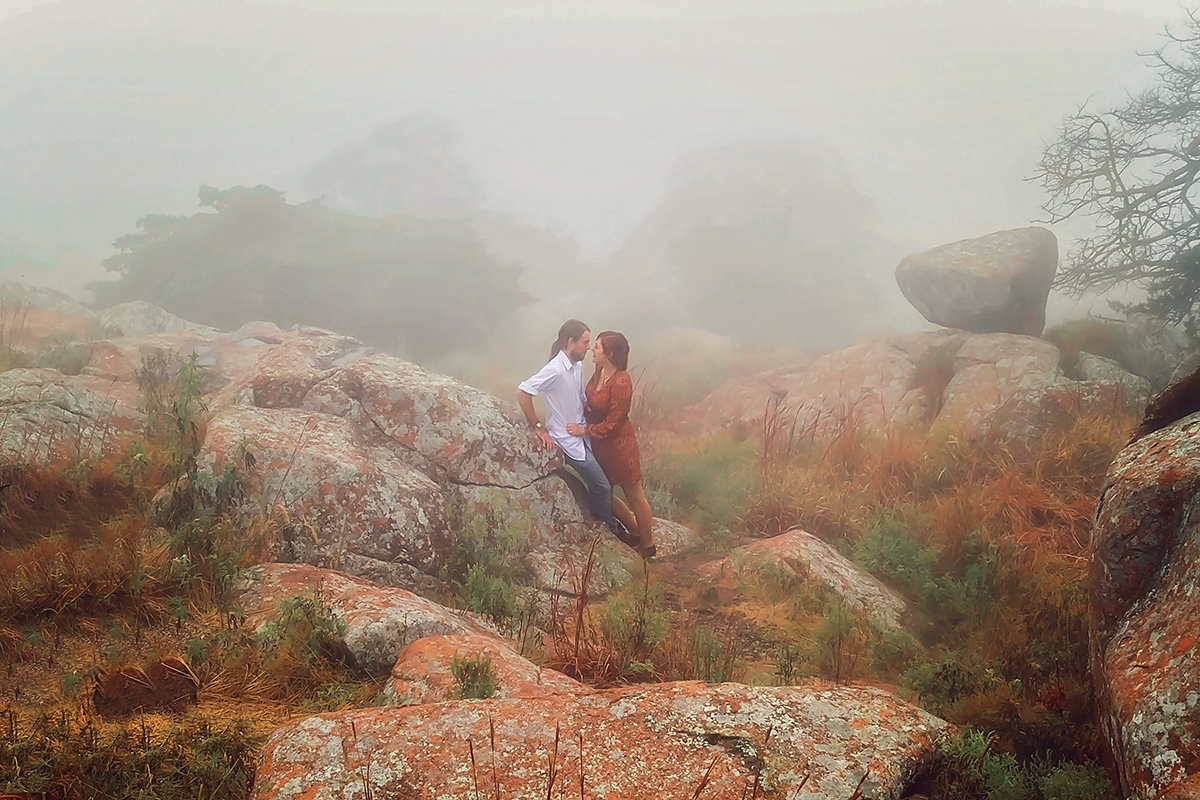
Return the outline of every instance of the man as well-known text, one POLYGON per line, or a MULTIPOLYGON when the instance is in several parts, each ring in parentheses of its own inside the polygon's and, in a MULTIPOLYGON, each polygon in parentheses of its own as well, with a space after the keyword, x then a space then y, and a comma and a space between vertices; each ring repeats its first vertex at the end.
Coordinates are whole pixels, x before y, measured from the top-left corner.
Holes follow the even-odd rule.
POLYGON ((560 448, 567 464, 577 472, 587 488, 595 517, 605 524, 616 537, 629 546, 636 547, 638 542, 612 514, 612 491, 610 483, 592 454, 587 438, 571 435, 567 430, 568 423, 584 425, 584 387, 582 362, 590 347, 590 329, 579 320, 571 319, 562 325, 550 352, 550 361, 536 374, 519 385, 517 400, 527 420, 547 450, 560 448), (532 397, 542 395, 546 408, 546 424, 539 421, 532 397))

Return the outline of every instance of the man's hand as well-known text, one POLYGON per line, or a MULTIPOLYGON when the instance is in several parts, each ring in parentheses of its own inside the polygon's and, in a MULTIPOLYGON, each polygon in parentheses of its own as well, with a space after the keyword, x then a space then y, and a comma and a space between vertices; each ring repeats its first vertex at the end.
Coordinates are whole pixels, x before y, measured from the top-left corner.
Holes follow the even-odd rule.
POLYGON ((551 450, 555 449, 556 445, 553 439, 545 428, 540 427, 536 429, 537 436, 538 436, 546 450, 551 450))

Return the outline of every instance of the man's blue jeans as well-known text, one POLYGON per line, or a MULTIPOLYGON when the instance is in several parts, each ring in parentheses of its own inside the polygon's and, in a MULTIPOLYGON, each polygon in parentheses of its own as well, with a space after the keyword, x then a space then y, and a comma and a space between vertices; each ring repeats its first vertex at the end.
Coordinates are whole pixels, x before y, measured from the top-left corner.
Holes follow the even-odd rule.
POLYGON ((604 472, 592 454, 590 448, 585 448, 585 460, 577 461, 564 453, 565 462, 578 473, 588 491, 594 516, 609 527, 615 534, 624 531, 612 512, 612 488, 604 472))

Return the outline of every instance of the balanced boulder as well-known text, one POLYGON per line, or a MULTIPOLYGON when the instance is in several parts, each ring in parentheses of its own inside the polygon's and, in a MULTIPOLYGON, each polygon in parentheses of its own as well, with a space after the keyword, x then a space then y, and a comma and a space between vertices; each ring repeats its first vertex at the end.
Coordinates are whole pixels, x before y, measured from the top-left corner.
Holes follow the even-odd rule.
POLYGON ((1056 236, 1044 228, 1028 227, 1004 231, 940 246, 902 259, 896 270, 896 280, 905 297, 929 321, 939 325, 982 333, 1004 332, 1040 336, 1044 328, 1046 302, 1057 267, 1058 251, 1056 236))

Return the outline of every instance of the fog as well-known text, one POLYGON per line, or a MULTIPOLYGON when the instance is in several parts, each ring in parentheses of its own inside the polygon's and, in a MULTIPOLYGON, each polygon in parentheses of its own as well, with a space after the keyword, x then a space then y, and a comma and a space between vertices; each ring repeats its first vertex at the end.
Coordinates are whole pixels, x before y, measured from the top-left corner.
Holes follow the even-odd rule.
MULTIPOLYGON (((648 343, 665 328, 699 327, 731 343, 780 339, 796 351, 819 352, 867 335, 929 327, 900 297, 891 273, 901 256, 942 243, 1027 224, 1041 217, 1042 190, 1026 180, 1062 118, 1080 105, 1117 103, 1153 78, 1141 55, 1160 45, 1163 26, 1186 18, 1180 4, 1163 0, 916 2, 375 2, 370 0, 125 2, 0 0, 0 279, 23 279, 91 300, 90 282, 116 278, 102 267, 144 216, 201 214, 198 189, 270 186, 293 205, 310 200, 352 216, 407 215, 429 220, 467 219, 501 265, 516 265, 524 298, 514 318, 477 338, 509 337, 511 346, 423 352, 431 364, 474 378, 493 355, 550 339, 562 317, 580 315, 599 328, 621 325, 648 343), (772 262, 801 265, 798 278, 772 262)), ((1051 322, 1096 307, 1096 302, 1052 297, 1051 322)), ((1062 251, 1087 228, 1079 222, 1055 228, 1062 251)), ((404 239, 391 230, 374 234, 380 242, 404 239)), ((400 339, 375 343, 406 352, 400 339)))

